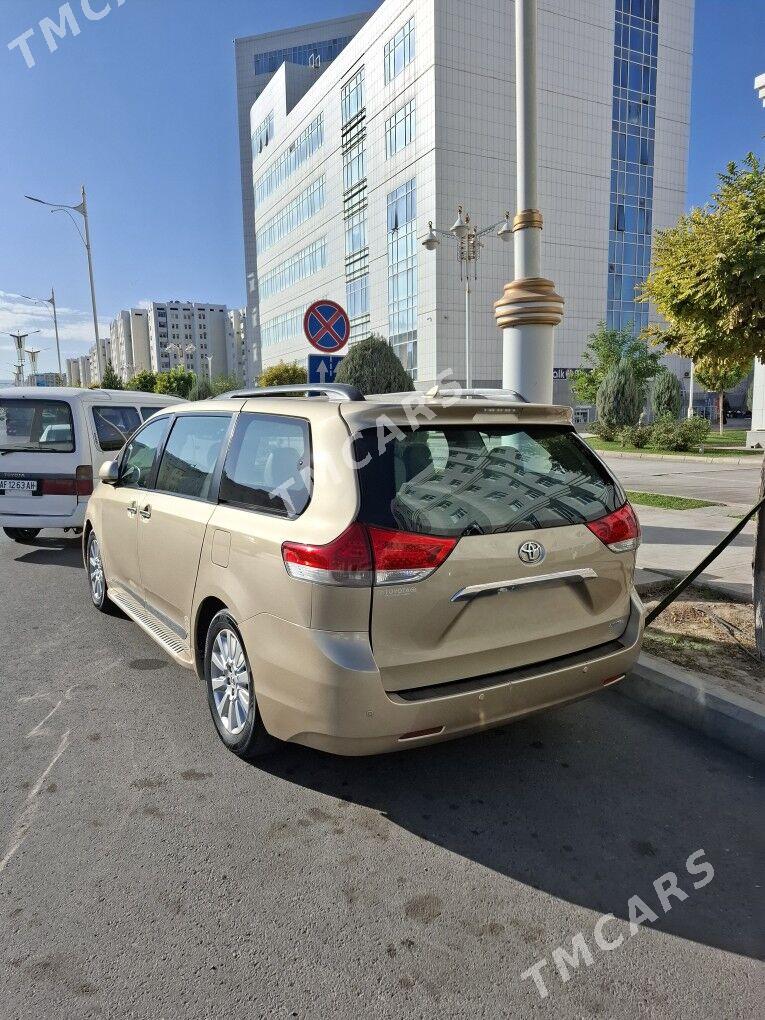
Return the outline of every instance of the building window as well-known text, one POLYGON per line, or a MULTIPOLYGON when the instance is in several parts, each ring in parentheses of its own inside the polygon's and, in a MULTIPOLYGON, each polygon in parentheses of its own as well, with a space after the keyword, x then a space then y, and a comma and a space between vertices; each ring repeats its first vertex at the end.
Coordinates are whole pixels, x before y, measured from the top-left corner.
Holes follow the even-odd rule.
POLYGON ((322 146, 324 138, 323 114, 319 114, 309 125, 289 146, 278 158, 273 165, 255 182, 254 188, 255 208, 267 198, 322 146))
POLYGON ((388 297, 389 340, 405 368, 416 378, 417 360, 417 251, 416 224, 416 180, 411 180, 388 195, 387 202, 388 297))
POLYGON ((415 118, 415 102, 413 98, 386 121, 385 129, 386 149, 386 158, 389 158, 409 144, 414 139, 416 127, 415 118))
POLYGON ((612 102, 612 139, 607 305, 606 321, 610 328, 620 328, 630 325, 636 334, 647 325, 649 310, 646 304, 636 301, 636 290, 644 282, 650 269, 652 225, 657 57, 658 49, 658 0, 615 0, 614 64, 612 102))
POLYGON ((305 309, 301 307, 276 316, 264 322, 261 326, 261 347, 265 348, 303 335, 303 322, 305 309))
POLYGON ((350 80, 343 85, 341 93, 341 102, 342 124, 346 124, 356 116, 364 107, 364 68, 362 67, 350 80))
POLYGON ((268 51, 254 55, 254 75, 273 73, 285 62, 290 63, 318 67, 333 60, 350 41, 353 36, 347 36, 268 51))
POLYGON ((357 278, 346 283, 346 296, 347 312, 350 320, 369 312, 369 275, 365 274, 357 278))
POLYGON ((274 138, 274 114, 272 110, 255 130, 252 135, 252 149, 253 159, 256 159, 274 138))
POLYGON ((357 184, 364 178, 364 149, 363 142, 357 142, 349 148, 343 154, 343 178, 344 190, 348 191, 357 184))
POLYGON ((320 238, 276 266, 260 279, 260 295, 263 301, 299 281, 323 269, 326 265, 326 238, 320 238))
POLYGON ((325 178, 323 174, 273 217, 267 221, 257 233, 257 248, 259 255, 267 251, 293 230, 308 220, 325 205, 325 178))
POLYGON ((365 248, 367 243, 366 230, 366 211, 362 210, 353 214, 346 220, 345 233, 345 246, 346 256, 354 255, 365 248))
POLYGON ((403 68, 409 64, 415 55, 415 40, 414 17, 404 27, 399 30, 393 38, 386 43, 384 51, 384 67, 386 84, 398 75, 403 68))

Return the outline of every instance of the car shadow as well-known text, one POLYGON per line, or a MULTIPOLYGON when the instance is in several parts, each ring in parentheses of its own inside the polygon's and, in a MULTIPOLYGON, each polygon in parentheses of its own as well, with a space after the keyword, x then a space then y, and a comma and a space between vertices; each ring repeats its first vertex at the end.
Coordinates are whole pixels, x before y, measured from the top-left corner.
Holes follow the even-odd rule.
POLYGON ((38 538, 19 546, 29 550, 15 555, 16 562, 49 566, 62 566, 83 569, 81 538, 38 538))
MULTIPOLYGON (((759 958, 764 945, 757 941, 756 898, 761 876, 758 871, 758 802, 753 763, 613 691, 479 735, 408 752, 370 758, 340 758, 290 744, 258 762, 259 768, 286 781, 371 810, 414 835, 523 884, 575 904, 627 920, 629 898, 638 894, 660 918, 651 926, 684 939, 759 958), (689 897, 665 914, 652 883, 668 871, 676 872, 678 885, 689 897), (716 870, 712 882, 695 891, 685 860, 699 849, 716 870)), ((340 809, 337 815, 317 812, 329 829, 355 821, 340 809)), ((278 830, 323 823, 295 817, 274 822, 278 830)), ((496 920, 523 928, 530 920, 521 916, 496 920)), ((354 824, 370 829, 369 818, 357 817, 354 824)))

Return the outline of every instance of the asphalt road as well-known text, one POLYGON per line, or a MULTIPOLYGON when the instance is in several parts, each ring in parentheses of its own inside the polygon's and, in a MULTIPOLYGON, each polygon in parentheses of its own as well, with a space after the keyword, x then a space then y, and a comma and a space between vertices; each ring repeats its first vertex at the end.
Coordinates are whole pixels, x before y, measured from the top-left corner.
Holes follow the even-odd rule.
POLYGON ((627 488, 638 491, 654 492, 727 503, 754 505, 759 489, 761 466, 760 458, 756 457, 751 465, 728 465, 718 458, 712 463, 673 461, 667 459, 614 457, 607 454, 601 455, 627 488))
POLYGON ((5 698, 0 747, 3 1018, 86 1018, 424 1017, 761 1017, 763 882, 762 784, 753 763, 611 692, 479 737, 379 759, 340 759, 289 746, 254 768, 229 754, 217 739, 198 680, 175 666, 131 622, 98 614, 89 603, 76 543, 49 539, 31 547, 0 541, 0 670, 5 698), (562 982, 551 955, 581 932, 593 957, 562 982), (688 897, 664 913, 652 883, 670 870, 688 897), (659 917, 629 937, 627 901, 637 894, 659 917), (684 862, 698 849, 714 868, 713 880, 695 891, 684 862), (613 913, 604 937, 625 940, 609 952, 597 949, 593 929, 603 913, 613 913), (548 999, 520 974, 544 958, 548 999))

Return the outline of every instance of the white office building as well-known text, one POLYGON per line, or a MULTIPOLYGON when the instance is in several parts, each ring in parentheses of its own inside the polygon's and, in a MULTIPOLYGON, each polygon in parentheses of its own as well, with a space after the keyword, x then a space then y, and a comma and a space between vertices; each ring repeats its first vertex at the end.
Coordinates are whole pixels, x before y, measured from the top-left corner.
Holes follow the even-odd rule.
POLYGON ((120 311, 110 325, 110 351, 113 368, 125 383, 139 371, 151 371, 151 364, 148 323, 149 317, 146 309, 135 308, 120 311))
POLYGON ((231 374, 228 359, 232 327, 226 306, 210 303, 173 300, 166 302, 152 302, 147 310, 149 346, 151 370, 155 372, 167 371, 179 365, 195 372, 200 378, 231 374))
MULTIPOLYGON (((460 203, 480 230, 515 212, 515 89, 513 4, 508 0, 385 0, 373 14, 236 41, 248 318, 256 365, 305 358, 310 349, 301 329, 306 306, 320 298, 336 299, 349 310, 353 340, 373 331, 383 334, 422 384, 447 371, 462 380, 465 372, 465 297, 455 243, 446 237, 433 253, 421 247, 430 223, 448 232, 460 203)), ((568 399, 567 374, 579 365, 586 338, 601 319, 616 327, 632 322, 636 332, 650 320, 648 306, 635 302, 635 289, 649 269, 652 231, 675 222, 685 200, 693 14, 693 0, 549 0, 538 10, 539 190, 544 223, 542 265, 567 303, 555 347, 556 400, 568 399)), ((476 385, 501 384, 501 337, 492 307, 513 275, 513 247, 489 233, 481 250, 472 287, 472 375, 476 385)))
POLYGON ((81 387, 80 370, 80 359, 76 357, 66 358, 66 373, 67 385, 71 387, 81 387))

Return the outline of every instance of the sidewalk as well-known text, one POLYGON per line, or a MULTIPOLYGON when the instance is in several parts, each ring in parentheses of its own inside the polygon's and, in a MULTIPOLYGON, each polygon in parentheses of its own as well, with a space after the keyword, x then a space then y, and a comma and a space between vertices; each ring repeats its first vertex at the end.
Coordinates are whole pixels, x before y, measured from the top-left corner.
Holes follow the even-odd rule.
MULTIPOLYGON (((742 504, 693 510, 667 510, 636 505, 635 509, 641 524, 642 540, 637 559, 636 584, 643 585, 669 578, 678 579, 690 572, 735 525, 737 520, 749 507, 742 504)), ((750 521, 745 528, 697 580, 698 584, 707 585, 737 599, 752 599, 752 563, 755 528, 755 521, 750 521)))

